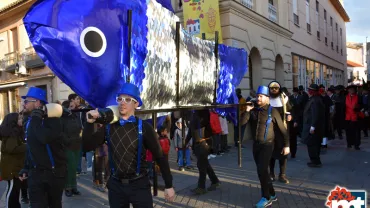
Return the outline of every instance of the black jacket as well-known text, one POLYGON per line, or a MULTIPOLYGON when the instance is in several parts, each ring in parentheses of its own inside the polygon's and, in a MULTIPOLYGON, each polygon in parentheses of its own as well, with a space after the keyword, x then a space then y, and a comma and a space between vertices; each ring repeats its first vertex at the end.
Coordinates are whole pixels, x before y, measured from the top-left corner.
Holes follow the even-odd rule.
POLYGON ((323 102, 323 100, 321 96, 312 96, 307 103, 304 110, 303 123, 302 137, 303 141, 307 141, 309 137, 311 127, 315 128, 314 133, 318 138, 322 138, 324 136, 325 122, 324 123, 325 115, 325 106, 323 102))
POLYGON ((265 107, 253 109, 254 112, 249 112, 244 119, 251 121, 250 119, 255 119, 254 122, 257 122, 257 129, 251 129, 251 130, 256 132, 255 135, 257 136, 252 139, 256 142, 264 144, 265 143, 271 143, 275 142, 275 134, 276 134, 278 130, 281 134, 283 138, 283 147, 289 147, 289 136, 286 128, 285 127, 280 114, 276 108, 272 108, 271 115, 272 121, 269 126, 266 138, 265 137, 266 124, 268 117, 268 111, 269 105, 263 106, 265 107), (251 116, 250 117, 251 113, 256 113, 255 117, 251 116))
POLYGON ((26 162, 25 169, 30 169, 35 168, 43 170, 52 170, 52 165, 51 160, 49 157, 46 145, 48 144, 51 150, 52 156, 55 162, 55 167, 54 171, 57 176, 64 177, 66 174, 67 166, 66 164, 67 162, 65 154, 65 150, 63 142, 62 125, 60 118, 45 118, 43 119, 38 116, 31 114, 31 119, 29 125, 27 129, 27 142, 29 153, 28 151, 26 162))
POLYGON ((62 119, 64 143, 65 143, 66 149, 74 151, 77 151, 81 149, 82 139, 81 140, 82 132, 82 126, 81 121, 77 113, 73 113, 67 116, 63 116, 62 119))

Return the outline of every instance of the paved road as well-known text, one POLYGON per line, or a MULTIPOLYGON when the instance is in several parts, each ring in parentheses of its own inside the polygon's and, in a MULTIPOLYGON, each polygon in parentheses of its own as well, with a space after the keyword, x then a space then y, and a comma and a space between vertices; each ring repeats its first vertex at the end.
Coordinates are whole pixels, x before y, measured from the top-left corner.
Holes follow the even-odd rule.
MULTIPOLYGON (((308 160, 307 151, 305 146, 299 145, 297 159, 289 159, 288 164, 287 173, 290 180, 290 184, 282 184, 278 182, 274 184, 277 190, 278 202, 274 203, 271 207, 292 208, 307 208, 324 207, 325 202, 329 191, 337 185, 343 186, 352 189, 364 189, 370 191, 370 139, 363 139, 361 151, 347 150, 344 140, 335 140, 330 142, 329 150, 326 154, 322 155, 323 167, 318 169, 309 168, 305 165, 308 160)), ((252 207, 260 198, 260 192, 256 169, 251 152, 251 142, 247 141, 247 148, 243 150, 243 155, 242 159, 243 167, 238 169, 237 162, 237 152, 235 148, 228 154, 212 159, 211 162, 218 176, 222 182, 222 186, 217 190, 201 196, 195 196, 191 194, 190 190, 196 186, 197 178, 198 175, 196 171, 191 171, 181 172, 177 170, 175 155, 171 154, 170 160, 174 179, 174 185, 177 192, 177 196, 175 202, 168 204, 164 203, 163 192, 159 192, 159 196, 154 198, 155 207, 241 207, 245 208, 252 207)), ((79 197, 63 198, 64 207, 68 208, 81 207, 108 207, 107 194, 96 191, 92 187, 91 176, 81 176, 78 181, 80 190, 84 195, 79 197)), ((0 182, 0 196, 2 196, 6 187, 4 182, 0 182)), ((0 200, 0 208, 3 207, 4 202, 0 200)), ((368 201, 370 207, 370 197, 368 201)))

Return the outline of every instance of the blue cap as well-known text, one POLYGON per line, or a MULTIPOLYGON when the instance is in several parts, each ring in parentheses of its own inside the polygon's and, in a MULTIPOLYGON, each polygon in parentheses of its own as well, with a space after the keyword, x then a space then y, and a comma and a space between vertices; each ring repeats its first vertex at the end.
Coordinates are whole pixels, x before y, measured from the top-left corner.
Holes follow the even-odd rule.
POLYGON ((26 99, 27 97, 31 97, 41 101, 45 103, 46 104, 48 103, 46 99, 46 91, 40 88, 34 87, 30 87, 27 94, 28 95, 22 96, 22 99, 26 99))
POLYGON ((261 94, 269 97, 269 88, 266 86, 259 86, 257 91, 256 94, 261 94))
POLYGON ((142 104, 142 101, 140 97, 140 92, 138 87, 133 84, 129 83, 124 83, 121 88, 120 90, 117 94, 117 96, 125 94, 130 96, 137 100, 139 103, 139 108, 142 104))

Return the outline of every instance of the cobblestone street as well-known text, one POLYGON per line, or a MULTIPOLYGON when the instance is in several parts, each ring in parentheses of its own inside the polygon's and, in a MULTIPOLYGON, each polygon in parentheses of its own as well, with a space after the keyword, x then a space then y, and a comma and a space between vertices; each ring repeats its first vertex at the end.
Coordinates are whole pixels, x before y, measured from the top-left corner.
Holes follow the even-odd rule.
MULTIPOLYGON (((329 149, 327 153, 322 155, 323 168, 307 168, 306 162, 308 161, 307 151, 305 146, 299 145, 297 156, 295 159, 289 159, 287 173, 291 184, 274 183, 277 192, 278 202, 273 203, 272 207, 289 208, 303 208, 324 207, 325 202, 329 191, 337 185, 343 186, 352 189, 364 189, 370 191, 370 181, 368 180, 370 176, 370 139, 362 139, 362 151, 346 150, 345 140, 334 140, 329 143, 329 149)), ((260 192, 256 169, 251 152, 251 143, 249 140, 246 144, 247 148, 243 149, 242 156, 243 168, 238 168, 237 163, 237 152, 236 148, 232 148, 232 152, 210 160, 222 184, 218 190, 199 196, 195 196, 189 191, 196 186, 197 180, 197 173, 195 170, 182 172, 177 170, 175 155, 172 153, 170 158, 172 170, 174 178, 174 184, 177 195, 175 202, 169 204, 164 202, 163 192, 159 191, 158 197, 154 197, 155 207, 200 207, 204 208, 211 207, 253 207, 256 202, 260 199, 260 192)), ((108 207, 108 201, 107 194, 98 191, 92 188, 91 175, 79 177, 79 188, 83 195, 79 197, 63 198, 64 207, 68 208, 79 207, 108 207)), ((5 182, 0 183, 0 195, 3 201, 5 197, 4 191, 6 187, 5 182)), ((4 201, 0 202, 0 207, 4 207, 4 201)), ((278 166, 275 171, 278 173, 278 166)), ((163 181, 159 180, 160 185, 163 181)))

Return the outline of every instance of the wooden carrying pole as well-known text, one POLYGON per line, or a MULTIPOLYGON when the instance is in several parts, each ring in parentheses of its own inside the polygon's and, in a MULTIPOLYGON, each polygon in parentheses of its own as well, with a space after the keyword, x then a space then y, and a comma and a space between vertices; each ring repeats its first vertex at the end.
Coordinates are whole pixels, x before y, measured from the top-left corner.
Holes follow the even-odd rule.
MULTIPOLYGON (((153 167, 152 166, 153 176, 153 196, 157 196, 158 194, 158 179, 156 171, 156 162, 154 161, 152 161, 153 167)), ((152 115, 153 128, 156 129, 157 123, 157 113, 153 112, 152 115)))
POLYGON ((132 10, 128 10, 127 13, 128 30, 128 49, 129 53, 128 58, 128 72, 126 78, 126 82, 129 83, 130 83, 130 79, 131 61, 131 50, 132 28, 132 10))
POLYGON ((219 40, 219 34, 217 30, 215 33, 215 46, 214 50, 216 62, 215 76, 214 91, 214 98, 213 103, 216 104, 217 102, 217 88, 218 76, 219 78, 218 73, 219 70, 217 69, 219 68, 218 64, 219 56, 218 52, 219 40))
POLYGON ((180 97, 179 93, 180 89, 180 22, 176 22, 176 34, 175 38, 176 50, 177 63, 176 64, 177 71, 176 78, 176 106, 179 106, 180 102, 180 97))

